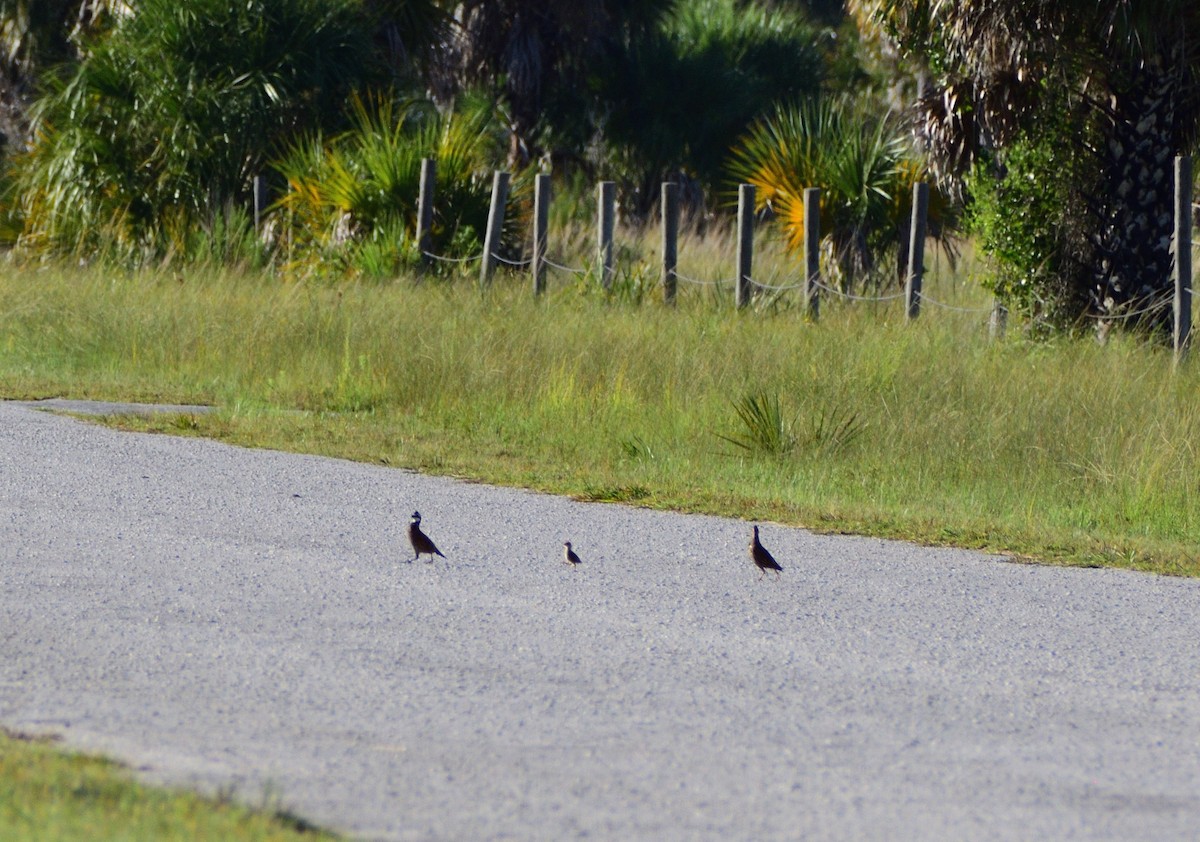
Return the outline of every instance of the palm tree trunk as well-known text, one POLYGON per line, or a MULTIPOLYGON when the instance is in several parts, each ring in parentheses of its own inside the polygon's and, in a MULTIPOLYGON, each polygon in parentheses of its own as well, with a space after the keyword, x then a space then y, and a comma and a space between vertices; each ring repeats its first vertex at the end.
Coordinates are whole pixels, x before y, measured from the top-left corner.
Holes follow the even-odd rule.
POLYGON ((1179 148, 1180 127, 1178 121, 1181 90, 1178 74, 1156 62, 1147 62, 1134 73, 1127 88, 1111 98, 1101 160, 1101 184, 1093 206, 1099 218, 1093 237, 1092 288, 1093 307, 1101 315, 1122 319, 1128 326, 1140 325, 1157 331, 1170 329, 1172 313, 1170 296, 1173 292, 1171 242, 1173 227, 1173 159, 1179 148))

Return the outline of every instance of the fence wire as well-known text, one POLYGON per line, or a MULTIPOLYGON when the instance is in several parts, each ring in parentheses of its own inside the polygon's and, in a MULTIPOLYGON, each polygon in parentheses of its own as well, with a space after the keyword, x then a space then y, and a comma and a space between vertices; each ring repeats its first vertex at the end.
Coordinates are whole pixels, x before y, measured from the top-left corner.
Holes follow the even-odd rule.
POLYGON ((587 270, 583 268, 575 268, 561 264, 547 258, 543 257, 542 262, 554 269, 565 272, 577 275, 587 275, 587 270))
POLYGON ((782 292, 792 290, 803 289, 805 284, 801 283, 782 285, 773 285, 762 282, 748 276, 747 279, 752 286, 766 291, 777 292, 782 292))
POLYGON ((674 270, 673 274, 676 279, 692 285, 703 286, 713 286, 732 285, 736 281, 723 279, 711 280, 702 280, 693 278, 674 270))
POLYGON ((864 296, 851 294, 828 286, 820 281, 814 281, 814 286, 839 298, 846 300, 866 302, 885 302, 900 299, 905 297, 905 293, 902 292, 880 296, 864 296))
POLYGON ((968 313, 990 313, 994 309, 992 306, 982 307, 965 307, 947 304, 936 300, 921 291, 918 295, 921 302, 930 304, 939 308, 950 311, 968 313))
POLYGON ((439 255, 426 251, 421 251, 422 256, 439 262, 460 264, 477 261, 483 259, 483 253, 477 255, 459 258, 450 257, 439 255))

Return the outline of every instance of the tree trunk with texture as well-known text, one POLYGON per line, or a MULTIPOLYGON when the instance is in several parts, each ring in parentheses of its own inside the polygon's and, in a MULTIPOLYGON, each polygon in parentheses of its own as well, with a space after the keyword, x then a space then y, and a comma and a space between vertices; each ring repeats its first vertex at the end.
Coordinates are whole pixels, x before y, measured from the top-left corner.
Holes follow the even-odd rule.
POLYGON ((1107 136, 1101 149, 1101 186, 1094 199, 1098 225, 1094 228, 1089 296, 1097 314, 1118 319, 1127 327, 1138 326, 1169 333, 1172 324, 1173 266, 1171 239, 1173 232, 1173 160, 1179 150, 1180 128, 1178 121, 1180 89, 1178 76, 1157 64, 1147 63, 1131 78, 1125 90, 1111 98, 1107 136))

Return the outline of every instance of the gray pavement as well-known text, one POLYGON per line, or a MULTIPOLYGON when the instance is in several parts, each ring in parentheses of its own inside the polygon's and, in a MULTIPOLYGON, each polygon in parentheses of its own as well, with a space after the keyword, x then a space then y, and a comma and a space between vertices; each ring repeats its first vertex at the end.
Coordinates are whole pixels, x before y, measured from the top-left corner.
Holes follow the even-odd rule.
POLYGON ((252 804, 272 792, 289 811, 353 836, 400 840, 465 839, 1194 839, 1200 826, 1200 582, 1107 570, 1060 569, 1011 563, 988 555, 762 525, 762 541, 784 565, 783 576, 760 580, 746 556, 748 523, 590 503, 335 460, 237 448, 202 440, 117 432, 21 405, 0 404, 0 724, 24 732, 61 734, 68 744, 124 759, 150 781, 235 791, 252 804), (448 559, 410 564, 405 527, 414 508, 448 559), (566 538, 584 558, 578 570, 560 562, 566 538))

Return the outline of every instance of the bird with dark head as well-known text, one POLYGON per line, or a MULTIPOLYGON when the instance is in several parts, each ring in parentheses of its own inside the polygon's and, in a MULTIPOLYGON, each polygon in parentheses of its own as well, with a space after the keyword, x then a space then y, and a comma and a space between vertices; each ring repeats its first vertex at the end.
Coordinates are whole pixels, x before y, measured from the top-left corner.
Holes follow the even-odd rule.
POLYGON ((432 556, 436 555, 445 558, 444 554, 438 549, 434 543, 420 528, 421 518, 419 511, 414 511, 408 530, 410 541, 416 554, 410 562, 418 560, 423 553, 431 556, 428 562, 432 562, 432 556))
POLYGON ((569 540, 564 543, 564 563, 573 566, 581 565, 581 560, 577 553, 572 548, 572 544, 569 540))
POLYGON ((760 580, 768 570, 774 570, 779 577, 782 568, 772 555, 761 543, 759 539, 759 527, 754 524, 751 540, 749 546, 749 553, 753 562, 760 570, 760 580))

